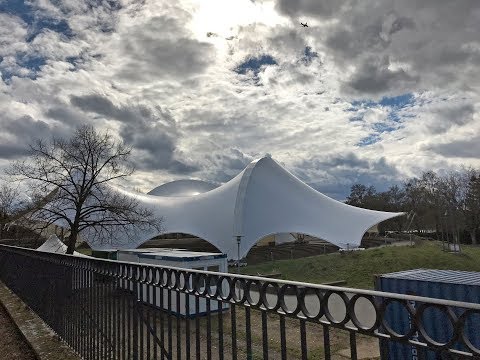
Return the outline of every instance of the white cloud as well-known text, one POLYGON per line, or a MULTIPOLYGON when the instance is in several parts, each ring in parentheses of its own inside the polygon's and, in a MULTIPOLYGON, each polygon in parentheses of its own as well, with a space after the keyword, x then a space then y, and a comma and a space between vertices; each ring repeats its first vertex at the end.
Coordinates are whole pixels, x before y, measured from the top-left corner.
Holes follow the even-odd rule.
MULTIPOLYGON (((0 104, 8 113, 3 121, 9 132, 0 137, 0 145, 7 148, 25 128, 11 125, 18 122, 33 129, 37 136, 43 136, 40 125, 64 135, 78 123, 89 122, 100 128, 110 128, 133 145, 140 170, 129 184, 147 191, 163 181, 181 177, 203 178, 212 181, 225 181, 253 158, 269 153, 309 183, 341 198, 353 181, 370 182, 379 186, 404 176, 418 175, 422 170, 455 167, 462 163, 480 166, 479 158, 459 149, 466 147, 479 129, 479 105, 480 13, 478 1, 460 1, 454 6, 449 2, 403 0, 400 6, 393 1, 378 2, 326 1, 260 1, 240 0, 231 4, 222 0, 211 2, 189 0, 180 2, 132 1, 87 3, 82 1, 39 1, 30 2, 37 28, 41 19, 53 19, 55 24, 67 24, 70 34, 63 34, 54 26, 42 28, 30 39, 33 27, 18 16, 0 13, 1 71, 5 80, 0 85, 0 104), (382 97, 406 94, 414 93, 414 103, 398 108, 377 103, 382 97), (234 71, 240 64, 269 55, 276 62, 242 74, 234 71), (40 68, 32 70, 32 64, 24 59, 42 59, 40 68), (366 106, 352 110, 352 100, 365 100, 366 106), (301 28, 298 21, 308 21, 309 28, 301 28)), ((23 155, 20 149, 8 147, 9 158, 23 155)))
POLYGON ((25 51, 27 47, 25 43, 25 39, 27 35, 27 26, 19 17, 7 14, 0 13, 0 42, 2 45, 0 48, 0 56, 5 57, 3 56, 13 55, 17 52, 25 51))

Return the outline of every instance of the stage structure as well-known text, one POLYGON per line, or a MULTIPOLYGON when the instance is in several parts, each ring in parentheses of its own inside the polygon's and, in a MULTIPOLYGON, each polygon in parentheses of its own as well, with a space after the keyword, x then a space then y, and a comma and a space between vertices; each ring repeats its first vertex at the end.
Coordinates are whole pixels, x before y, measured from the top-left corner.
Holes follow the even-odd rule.
POLYGON ((89 241, 88 229, 81 235, 93 249, 113 246, 124 249, 132 249, 158 235, 170 233, 182 233, 194 235, 211 243, 230 259, 243 258, 258 241, 268 235, 283 233, 300 233, 310 235, 327 241, 342 248, 359 246, 363 235, 370 227, 384 220, 403 215, 402 213, 381 212, 354 207, 332 199, 310 187, 292 174, 270 157, 266 156, 252 162, 238 175, 228 182, 216 188, 190 180, 196 191, 185 191, 184 183, 179 186, 167 186, 155 192, 164 196, 145 195, 129 192, 120 188, 114 188, 119 192, 136 198, 142 206, 148 207, 164 220, 164 231, 160 234, 151 230, 135 234, 135 240, 116 239, 116 244, 99 244, 89 241), (187 196, 170 191, 179 188, 191 195, 187 196))

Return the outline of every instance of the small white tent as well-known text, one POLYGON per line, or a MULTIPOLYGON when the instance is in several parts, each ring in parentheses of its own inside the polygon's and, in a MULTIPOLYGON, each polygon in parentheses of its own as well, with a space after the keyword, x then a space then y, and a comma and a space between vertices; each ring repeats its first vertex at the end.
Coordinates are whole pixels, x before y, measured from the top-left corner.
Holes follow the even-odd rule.
MULTIPOLYGON (((36 249, 37 250, 47 252, 63 254, 66 254, 67 250, 67 245, 66 245, 55 235, 51 235, 41 246, 36 249)), ((75 251, 74 252, 74 256, 88 257, 88 256, 75 251)))

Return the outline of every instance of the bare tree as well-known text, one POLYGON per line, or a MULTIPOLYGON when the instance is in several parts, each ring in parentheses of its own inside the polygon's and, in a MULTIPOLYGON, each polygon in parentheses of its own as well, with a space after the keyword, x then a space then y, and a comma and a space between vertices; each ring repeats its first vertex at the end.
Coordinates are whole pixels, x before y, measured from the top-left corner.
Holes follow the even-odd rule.
MULTIPOLYGON (((385 192, 378 194, 383 200, 384 206, 380 210, 386 211, 397 212, 401 212, 405 210, 405 203, 406 193, 402 188, 397 185, 393 185, 385 192)), ((408 221, 407 217, 402 216, 390 219, 383 222, 381 228, 390 229, 394 229, 395 231, 402 232, 407 225, 408 221)))
POLYGON ((19 194, 17 189, 13 187, 6 183, 3 183, 0 187, 0 238, 4 237, 3 236, 3 232, 4 228, 11 218, 15 211, 15 204, 18 199, 19 194))
POLYGON ((478 232, 480 225, 480 172, 473 169, 467 169, 464 174, 464 183, 463 181, 464 189, 463 204, 462 208, 464 215, 465 223, 465 227, 469 234, 472 244, 476 245, 478 232))
POLYGON ((367 208, 371 209, 374 202, 375 194, 376 196, 376 189, 372 186, 368 187, 362 184, 356 184, 352 185, 350 194, 347 198, 345 202, 350 205, 360 207, 367 208))
POLYGON ((15 203, 17 202, 19 194, 18 189, 7 184, 8 183, 3 183, 0 187, 0 221, 5 221, 11 216, 12 216, 15 210, 15 203))
POLYGON ((26 181, 32 193, 33 203, 23 217, 37 228, 45 229, 54 224, 62 224, 69 233, 67 241, 68 248, 67 253, 73 253, 78 235, 88 229, 88 240, 103 243, 113 243, 121 238, 133 238, 138 231, 152 229, 161 230, 162 219, 155 217, 151 210, 140 206, 136 198, 114 189, 111 184, 132 174, 134 169, 128 165, 128 159, 132 149, 117 141, 108 133, 96 132, 92 126, 82 126, 77 129, 70 139, 54 138, 50 141, 39 140, 30 146, 31 154, 26 160, 13 163, 7 173, 17 179, 26 181))

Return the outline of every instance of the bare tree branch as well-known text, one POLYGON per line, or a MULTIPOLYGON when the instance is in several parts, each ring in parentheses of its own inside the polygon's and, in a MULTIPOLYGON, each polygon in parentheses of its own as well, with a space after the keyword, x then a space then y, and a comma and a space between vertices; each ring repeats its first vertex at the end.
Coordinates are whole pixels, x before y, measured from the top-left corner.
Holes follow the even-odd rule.
POLYGON ((70 139, 53 138, 49 143, 41 139, 30 146, 31 155, 27 161, 13 163, 7 172, 16 179, 28 182, 32 197, 36 199, 28 210, 24 212, 23 217, 27 222, 44 230, 50 225, 60 223, 67 228, 70 234, 67 243, 69 253, 73 253, 77 236, 88 229, 88 240, 105 243, 115 243, 118 238, 132 238, 140 231, 151 229, 161 230, 162 219, 156 218, 151 210, 141 207, 136 199, 119 193, 110 186, 110 182, 130 176, 135 170, 127 164, 131 149, 113 138, 108 132, 98 134, 92 126, 83 126, 78 128, 70 139))

